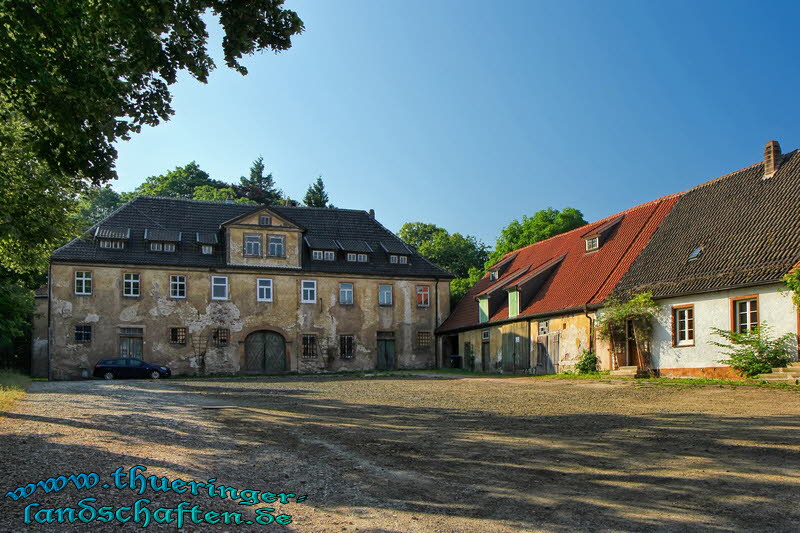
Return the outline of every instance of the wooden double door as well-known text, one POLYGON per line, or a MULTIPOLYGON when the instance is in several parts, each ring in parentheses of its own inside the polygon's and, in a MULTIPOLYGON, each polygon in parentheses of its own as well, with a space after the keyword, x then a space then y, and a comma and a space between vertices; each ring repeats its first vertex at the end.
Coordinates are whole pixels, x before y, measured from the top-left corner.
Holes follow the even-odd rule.
POLYGON ((285 345, 284 337, 278 333, 271 331, 256 331, 247 336, 245 343, 245 366, 244 371, 250 373, 279 373, 287 370, 285 345))

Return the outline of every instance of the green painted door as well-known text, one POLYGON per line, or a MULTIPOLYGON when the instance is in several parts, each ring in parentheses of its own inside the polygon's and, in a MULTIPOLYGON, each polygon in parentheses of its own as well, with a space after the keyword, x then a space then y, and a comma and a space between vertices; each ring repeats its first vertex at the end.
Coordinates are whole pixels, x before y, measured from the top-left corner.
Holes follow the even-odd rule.
POLYGON ((396 368, 395 351, 395 339, 378 339, 378 351, 377 370, 388 370, 396 368))
POLYGON ((269 331, 258 331, 252 333, 246 338, 245 343, 246 356, 245 359, 245 371, 252 373, 276 373, 286 371, 285 343, 283 338, 280 334, 269 331))

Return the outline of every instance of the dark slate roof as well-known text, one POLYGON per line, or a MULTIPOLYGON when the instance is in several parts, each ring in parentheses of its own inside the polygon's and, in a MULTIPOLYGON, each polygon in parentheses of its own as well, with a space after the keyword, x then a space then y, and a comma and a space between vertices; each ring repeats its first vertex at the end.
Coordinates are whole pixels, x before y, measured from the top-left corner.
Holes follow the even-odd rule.
MULTIPOLYGON (((139 197, 115 211, 81 237, 56 250, 52 257, 54 261, 118 264, 141 264, 165 266, 191 266, 215 268, 225 267, 224 231, 220 230, 220 225, 255 210, 252 205, 221 203, 157 197, 139 197), (151 252, 145 244, 144 233, 146 229, 160 229, 182 232, 176 253, 151 252), (93 236, 97 227, 130 228, 130 239, 123 250, 100 248, 93 236), (216 235, 220 244, 212 255, 202 255, 198 243, 201 238, 208 240, 209 235, 216 235)), ((375 250, 380 250, 379 243, 387 244, 394 248, 402 247, 405 253, 411 256, 409 264, 390 264, 388 254, 381 252, 371 254, 367 263, 347 262, 343 258, 330 262, 311 261, 310 248, 303 246, 302 263, 303 271, 394 276, 453 278, 450 274, 416 253, 408 250, 398 238, 365 211, 341 209, 271 206, 269 210, 305 229, 304 236, 315 239, 365 242, 375 250)), ((229 267, 247 269, 260 269, 257 267, 229 267)))
POLYGON ((374 251, 365 241, 352 240, 348 240, 339 240, 337 241, 341 249, 347 252, 351 252, 370 253, 374 251))
POLYGON ((145 240, 153 241, 181 242, 181 232, 179 231, 164 229, 154 229, 146 228, 144 236, 145 240))
POLYGON ((656 298, 683 295, 777 282, 800 260, 800 154, 796 151, 785 155, 776 175, 769 179, 763 180, 763 163, 752 166, 699 186, 685 193, 666 217, 648 244, 616 287, 614 292, 622 296, 650 290, 656 298), (690 262, 689 256, 696 248, 702 248, 702 256, 690 262))
POLYGON ((108 239, 125 240, 130 238, 130 228, 119 227, 115 227, 103 225, 94 227, 94 235, 99 238, 108 239))
POLYGON ((403 242, 399 240, 385 241, 381 241, 379 244, 382 249, 388 253, 395 254, 402 254, 406 255, 410 253, 409 249, 407 247, 403 242))
POLYGON ((214 232, 196 232, 196 242, 202 244, 218 244, 219 240, 218 233, 214 232))
POLYGON ((311 249, 322 250, 338 250, 339 248, 338 244, 335 239, 323 238, 316 237, 310 236, 306 236, 304 239, 306 243, 311 249))

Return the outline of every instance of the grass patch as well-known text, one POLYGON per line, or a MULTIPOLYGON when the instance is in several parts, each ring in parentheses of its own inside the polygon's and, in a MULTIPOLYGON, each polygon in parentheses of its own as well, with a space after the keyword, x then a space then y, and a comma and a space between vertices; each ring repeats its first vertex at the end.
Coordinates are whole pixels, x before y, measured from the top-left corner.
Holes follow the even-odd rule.
POLYGON ((8 409, 18 400, 24 396, 31 382, 31 378, 25 375, 16 372, 8 371, 0 371, 0 414, 8 409))

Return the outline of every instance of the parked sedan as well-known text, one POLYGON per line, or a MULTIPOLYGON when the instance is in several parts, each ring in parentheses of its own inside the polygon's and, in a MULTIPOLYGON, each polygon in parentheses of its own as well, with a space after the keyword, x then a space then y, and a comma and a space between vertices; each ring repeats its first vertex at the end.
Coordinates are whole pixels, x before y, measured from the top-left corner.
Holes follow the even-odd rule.
POLYGON ((171 376, 171 371, 168 367, 147 363, 139 359, 133 358, 118 358, 114 359, 104 359, 99 361, 94 368, 94 377, 101 377, 107 380, 118 378, 148 378, 157 379, 171 376))

